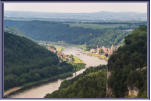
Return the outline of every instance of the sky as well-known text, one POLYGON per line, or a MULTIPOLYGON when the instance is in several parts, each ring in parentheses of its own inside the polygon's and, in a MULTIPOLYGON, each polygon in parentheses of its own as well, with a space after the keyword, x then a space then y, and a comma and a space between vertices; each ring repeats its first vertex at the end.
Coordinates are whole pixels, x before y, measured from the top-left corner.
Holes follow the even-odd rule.
POLYGON ((26 11, 43 12, 53 12, 70 13, 88 13, 104 11, 117 12, 133 12, 146 13, 147 11, 147 4, 146 2, 134 3, 135 2, 127 3, 110 3, 92 2, 87 3, 85 2, 81 3, 83 2, 78 3, 78 2, 71 3, 71 2, 66 3, 64 2, 60 3, 62 2, 56 3, 57 2, 52 2, 50 3, 4 3, 4 10, 9 11, 26 11))

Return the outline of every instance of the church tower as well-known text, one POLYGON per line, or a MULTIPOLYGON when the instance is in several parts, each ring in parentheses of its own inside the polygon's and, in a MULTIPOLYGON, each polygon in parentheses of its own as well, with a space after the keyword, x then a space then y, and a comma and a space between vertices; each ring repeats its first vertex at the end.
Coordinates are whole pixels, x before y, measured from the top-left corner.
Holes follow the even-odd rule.
POLYGON ((100 50, 97 44, 97 50, 96 48, 97 54, 100 54, 100 50))

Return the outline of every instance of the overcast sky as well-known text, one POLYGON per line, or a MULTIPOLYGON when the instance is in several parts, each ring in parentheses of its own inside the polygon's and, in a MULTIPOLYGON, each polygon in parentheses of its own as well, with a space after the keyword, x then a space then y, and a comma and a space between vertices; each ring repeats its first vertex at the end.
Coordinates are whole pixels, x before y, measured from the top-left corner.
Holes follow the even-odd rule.
POLYGON ((87 13, 92 12, 107 11, 116 12, 137 12, 146 13, 147 11, 147 3, 143 2, 139 3, 116 3, 118 2, 110 3, 103 3, 99 2, 91 3, 93 2, 89 3, 76 3, 78 2, 72 3, 74 2, 70 3, 60 2, 61 3, 56 3, 52 2, 54 3, 4 3, 4 10, 15 11, 28 11, 45 12, 64 12, 79 13, 83 12, 87 13))

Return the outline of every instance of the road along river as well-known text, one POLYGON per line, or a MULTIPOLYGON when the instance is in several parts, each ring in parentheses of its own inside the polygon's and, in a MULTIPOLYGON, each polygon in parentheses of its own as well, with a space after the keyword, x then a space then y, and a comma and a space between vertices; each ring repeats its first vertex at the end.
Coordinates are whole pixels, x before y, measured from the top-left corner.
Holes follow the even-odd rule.
MULTIPOLYGON (((14 95, 10 96, 10 98, 43 98, 47 93, 51 93, 58 89, 59 88, 61 83, 64 80, 59 79, 58 80, 48 83, 45 84, 37 87, 34 87, 30 89, 24 91, 20 93, 18 93, 14 95)), ((63 53, 64 53, 68 55, 73 55, 79 58, 84 61, 85 65, 86 63, 86 68, 76 72, 76 76, 84 72, 86 69, 87 68, 90 66, 97 66, 101 64, 104 65, 102 64, 106 64, 108 63, 104 60, 102 60, 98 58, 93 56, 89 56, 85 54, 82 50, 82 49, 79 48, 74 46, 66 46, 64 49, 63 53)), ((71 79, 75 77, 75 72, 72 77, 67 77, 66 80, 71 79)))

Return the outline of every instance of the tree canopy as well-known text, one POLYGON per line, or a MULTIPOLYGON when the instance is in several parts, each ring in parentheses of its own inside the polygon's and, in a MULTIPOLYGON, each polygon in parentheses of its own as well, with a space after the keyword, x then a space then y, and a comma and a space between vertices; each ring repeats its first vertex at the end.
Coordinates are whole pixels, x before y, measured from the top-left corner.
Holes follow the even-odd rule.
POLYGON ((141 90, 140 91, 139 97, 146 97, 147 81, 147 27, 143 25, 134 30, 131 34, 126 37, 125 38, 125 45, 121 47, 109 58, 108 63, 108 69, 111 73, 111 77, 109 79, 109 84, 112 89, 113 93, 115 97, 123 97, 127 95, 128 91, 128 87, 134 88, 135 87, 136 87, 141 90))

